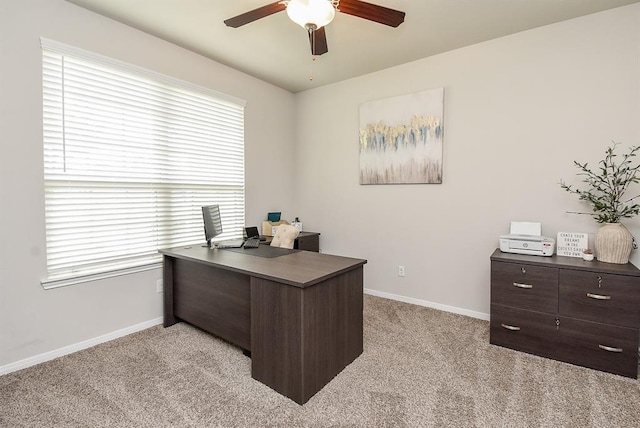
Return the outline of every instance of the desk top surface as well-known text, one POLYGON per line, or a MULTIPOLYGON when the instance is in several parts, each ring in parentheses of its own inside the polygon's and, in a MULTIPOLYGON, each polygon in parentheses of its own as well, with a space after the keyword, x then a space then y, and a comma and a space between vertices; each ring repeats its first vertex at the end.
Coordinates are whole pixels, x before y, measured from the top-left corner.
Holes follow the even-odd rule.
POLYGON ((159 250, 165 256, 188 260, 254 276, 303 288, 316 284, 324 280, 364 265, 368 260, 304 251, 297 251, 277 257, 261 257, 250 254, 250 249, 245 253, 220 249, 211 249, 197 245, 159 250))

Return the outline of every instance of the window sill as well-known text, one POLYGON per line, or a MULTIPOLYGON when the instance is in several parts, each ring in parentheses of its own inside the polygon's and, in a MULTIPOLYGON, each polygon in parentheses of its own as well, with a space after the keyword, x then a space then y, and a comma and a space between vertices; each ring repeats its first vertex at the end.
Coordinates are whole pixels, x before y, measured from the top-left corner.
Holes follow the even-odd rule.
POLYGON ((114 269, 112 270, 100 272, 89 272, 72 276, 56 277, 51 277, 40 281, 44 290, 52 289, 74 285, 110 278, 135 273, 162 268, 162 262, 154 262, 147 264, 138 266, 114 269))

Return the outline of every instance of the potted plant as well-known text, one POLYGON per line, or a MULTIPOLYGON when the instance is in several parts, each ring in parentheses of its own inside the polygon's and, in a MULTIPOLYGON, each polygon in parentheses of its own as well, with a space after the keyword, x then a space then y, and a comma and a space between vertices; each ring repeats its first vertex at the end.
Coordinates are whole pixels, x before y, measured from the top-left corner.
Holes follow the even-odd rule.
POLYGON ((627 153, 622 154, 620 160, 615 152, 618 143, 614 143, 606 150, 604 159, 600 160, 597 169, 593 170, 585 163, 574 161, 574 165, 581 171, 576 175, 583 177, 582 182, 586 185, 586 189, 580 189, 568 184, 561 180, 560 184, 563 189, 578 196, 580 200, 591 204, 592 213, 577 213, 591 215, 597 222, 602 224, 596 235, 595 244, 599 260, 605 262, 623 264, 627 263, 633 244, 633 238, 629 231, 620 223, 620 219, 634 217, 640 213, 640 205, 633 202, 639 195, 628 199, 624 196, 631 185, 640 182, 638 175, 640 168, 640 164, 634 159, 640 147, 631 147, 627 153))

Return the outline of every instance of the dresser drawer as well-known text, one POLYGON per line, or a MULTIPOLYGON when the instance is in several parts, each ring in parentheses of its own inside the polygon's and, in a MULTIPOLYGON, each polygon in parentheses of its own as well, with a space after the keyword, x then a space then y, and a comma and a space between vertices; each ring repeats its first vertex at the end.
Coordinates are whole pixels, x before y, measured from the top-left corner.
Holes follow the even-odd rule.
POLYGON ((557 349, 557 356, 559 360, 628 377, 637 378, 638 362, 637 358, 639 338, 639 330, 615 326, 563 317, 559 317, 559 324, 560 338, 562 342, 557 349))
POLYGON ((559 276, 559 312, 565 316, 603 323, 636 328, 640 326, 640 277, 609 274, 604 274, 596 272, 567 270, 561 268, 559 276))
POLYGON ((556 323, 556 317, 550 314, 513 308, 492 304, 490 319, 490 343, 516 350, 549 358, 556 358, 556 351, 559 344, 558 339, 559 333, 556 323))
POLYGON ((500 305, 548 313, 556 315, 558 308, 558 269, 554 267, 545 267, 523 264, 492 261, 491 266, 491 302, 500 305))

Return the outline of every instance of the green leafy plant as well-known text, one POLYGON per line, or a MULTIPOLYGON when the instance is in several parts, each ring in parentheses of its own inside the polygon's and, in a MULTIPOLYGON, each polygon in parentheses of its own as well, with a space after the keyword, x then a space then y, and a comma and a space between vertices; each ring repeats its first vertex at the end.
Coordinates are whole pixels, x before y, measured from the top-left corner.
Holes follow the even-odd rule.
POLYGON ((631 184, 640 182, 638 175, 640 168, 640 163, 634 161, 640 147, 631 147, 627 153, 621 155, 621 161, 617 162, 618 155, 614 152, 618 143, 614 142, 612 146, 607 148, 605 158, 599 161, 597 169, 591 170, 586 162, 582 164, 574 160, 574 165, 581 171, 576 175, 584 177, 582 182, 586 184, 586 191, 567 184, 561 180, 560 184, 563 189, 573 194, 578 195, 579 199, 590 204, 592 208, 593 213, 576 213, 579 214, 589 214, 600 223, 617 223, 623 218, 630 218, 640 213, 640 205, 632 203, 639 195, 624 201, 624 195, 631 184))

